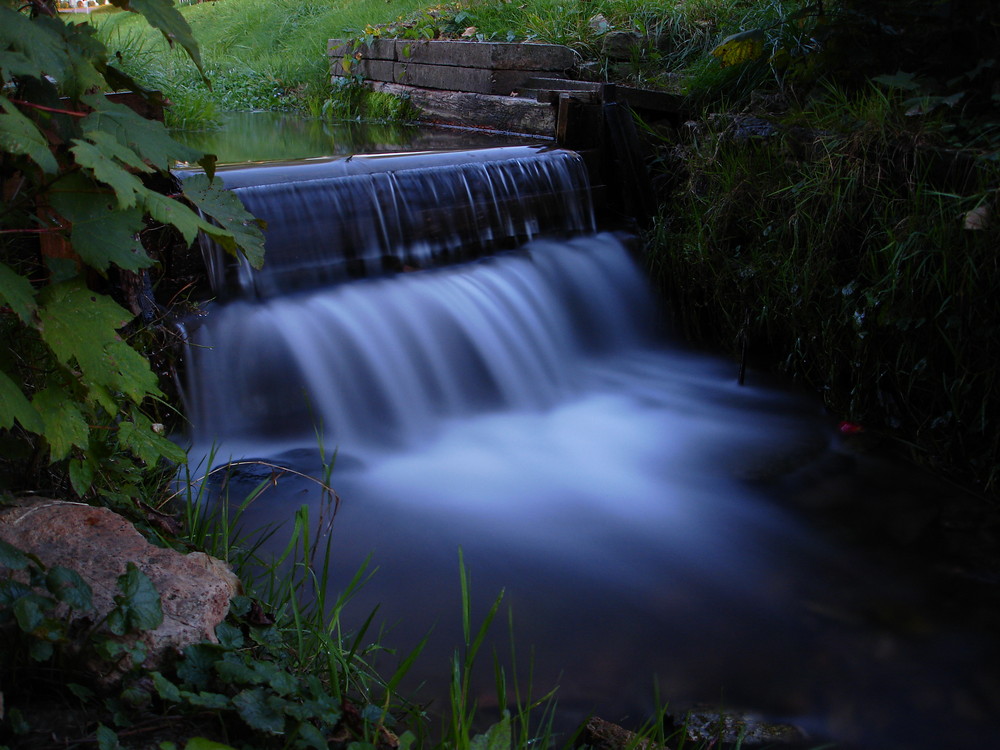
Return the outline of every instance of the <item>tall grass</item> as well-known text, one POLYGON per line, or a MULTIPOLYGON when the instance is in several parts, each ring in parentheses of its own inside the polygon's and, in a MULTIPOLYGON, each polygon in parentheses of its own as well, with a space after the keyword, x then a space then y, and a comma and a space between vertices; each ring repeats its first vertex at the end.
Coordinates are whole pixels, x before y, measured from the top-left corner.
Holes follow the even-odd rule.
POLYGON ((899 126, 897 101, 874 87, 852 94, 830 87, 792 122, 812 122, 812 129, 789 128, 765 141, 740 132, 739 119, 718 118, 698 129, 678 155, 689 172, 675 200, 665 207, 653 234, 652 271, 670 299, 680 326, 692 338, 725 341, 737 357, 745 347, 821 392, 832 410, 896 440, 921 461, 988 492, 1000 489, 1000 438, 997 370, 993 355, 1000 331, 1000 314, 989 301, 1000 292, 1000 227, 995 220, 976 230, 965 226, 972 210, 996 217, 999 170, 996 162, 983 161, 970 180, 942 180, 937 153, 920 147, 929 135, 899 126))
POLYGON ((193 128, 212 124, 219 111, 282 109, 319 113, 330 92, 326 45, 329 38, 353 35, 370 23, 385 23, 422 6, 421 0, 336 0, 332 2, 279 0, 227 0, 188 6, 181 8, 200 44, 205 71, 212 88, 206 86, 192 63, 182 52, 170 48, 158 34, 129 13, 106 14, 94 21, 111 53, 120 52, 123 67, 146 86, 162 90, 174 105, 167 110, 168 125, 193 128))

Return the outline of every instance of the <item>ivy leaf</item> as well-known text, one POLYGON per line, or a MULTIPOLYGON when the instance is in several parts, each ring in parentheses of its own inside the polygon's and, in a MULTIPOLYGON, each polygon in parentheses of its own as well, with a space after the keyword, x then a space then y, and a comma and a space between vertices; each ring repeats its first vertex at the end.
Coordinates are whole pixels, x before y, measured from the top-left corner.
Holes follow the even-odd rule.
POLYGON ((284 717, 272 704, 264 690, 260 688, 245 689, 232 698, 239 714, 246 724, 253 729, 279 735, 284 729, 284 717))
POLYGON ((228 251, 235 254, 237 247, 241 250, 251 266, 258 269, 262 266, 264 258, 264 236, 262 230, 266 228, 266 222, 251 215, 245 208, 235 193, 227 189, 219 182, 199 174, 184 180, 182 189, 184 196, 202 211, 220 224, 222 228, 233 235, 230 242, 226 236, 217 236, 218 229, 205 230, 228 251))
POLYGON ((185 692, 184 696, 191 705, 216 710, 222 710, 231 708, 229 697, 223 694, 203 691, 204 692, 194 693, 185 692))
POLYGON ((131 316, 128 312, 108 297, 92 292, 78 279, 51 286, 42 294, 43 304, 39 311, 42 337, 53 351, 58 361, 65 365, 75 358, 82 372, 82 380, 88 387, 104 386, 113 391, 123 392, 136 404, 148 395, 160 395, 156 377, 143 357, 120 339, 116 332, 131 316))
POLYGON ((168 42, 172 47, 175 41, 185 49, 206 81, 201 61, 199 48, 187 21, 174 5, 173 0, 112 0, 112 4, 123 9, 142 14, 151 25, 161 31, 168 42))
POLYGON ((111 729, 99 723, 96 733, 96 737, 98 750, 121 750, 121 746, 117 734, 111 729))
POLYGON ((0 567, 7 568, 13 570, 21 570, 27 567, 30 563, 28 556, 16 547, 0 539, 0 567))
POLYGON ((89 441, 89 428, 86 420, 79 408, 78 402, 73 399, 60 387, 52 386, 35 394, 31 403, 40 415, 44 426, 42 433, 49 444, 51 462, 59 461, 66 457, 73 446, 86 449, 89 441))
POLYGON ((181 690, 172 682, 167 679, 158 671, 152 671, 152 677, 154 686, 160 698, 169 702, 178 703, 182 702, 181 690))
POLYGON ((109 613, 107 622, 112 632, 117 635, 123 635, 128 632, 152 630, 162 624, 163 618, 160 595, 148 578, 134 563, 128 562, 125 573, 118 578, 118 586, 122 593, 114 597, 116 607, 109 613))
POLYGON ((175 161, 195 162, 204 157, 202 152, 184 145, 173 139, 163 124, 143 117, 125 105, 110 101, 101 94, 91 94, 81 97, 82 101, 94 111, 80 121, 85 136, 97 130, 109 134, 122 145, 130 149, 144 161, 163 171, 167 171, 175 161))
POLYGON ((177 676, 190 687, 201 690, 205 689, 210 685, 214 668, 220 648, 213 644, 201 643, 187 646, 183 652, 183 659, 177 669, 177 676))
POLYGON ((726 38, 716 47, 711 51, 712 55, 720 60, 721 67, 726 67, 750 61, 761 59, 763 55, 765 36, 762 29, 754 29, 734 34, 726 38))
POLYGON ((15 419, 23 427, 31 432, 40 433, 44 430, 43 420, 36 409, 13 380, 5 373, 0 370, 0 429, 9 429, 13 426, 15 419))
MULTIPOLYGON (((52 206, 60 215, 71 223, 71 239, 74 249, 87 264, 105 274, 112 263, 126 270, 135 270, 151 266, 154 262, 145 252, 136 235, 144 227, 142 210, 137 207, 118 209, 110 195, 96 184, 78 175, 78 179, 61 181, 59 188, 49 193, 52 206)), ((148 192, 135 177, 122 170, 122 174, 135 181, 135 186, 144 193, 148 192)))
POLYGON ((74 570, 60 566, 54 566, 46 572, 46 585, 48 590, 59 600, 75 610, 88 610, 92 608, 92 589, 81 576, 74 570))
POLYGON ((0 115, 0 149, 10 153, 26 155, 36 163, 46 173, 51 174, 58 171, 58 164, 45 137, 32 120, 23 114, 4 97, 0 97, 0 107, 5 113, 0 115))
POLYGON ((0 263, 0 299, 6 303, 24 323, 30 324, 36 305, 34 297, 34 290, 28 279, 17 273, 4 263, 0 263))

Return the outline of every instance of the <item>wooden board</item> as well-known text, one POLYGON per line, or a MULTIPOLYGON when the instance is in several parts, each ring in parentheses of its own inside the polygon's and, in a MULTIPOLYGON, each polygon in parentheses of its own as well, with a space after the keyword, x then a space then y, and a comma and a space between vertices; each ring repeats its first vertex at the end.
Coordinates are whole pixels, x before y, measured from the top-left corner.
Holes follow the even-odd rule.
POLYGON ((420 119, 427 122, 539 136, 549 139, 554 137, 556 112, 555 108, 528 98, 488 95, 465 92, 434 90, 389 83, 371 83, 373 89, 395 95, 408 97, 411 102, 421 113, 420 119))

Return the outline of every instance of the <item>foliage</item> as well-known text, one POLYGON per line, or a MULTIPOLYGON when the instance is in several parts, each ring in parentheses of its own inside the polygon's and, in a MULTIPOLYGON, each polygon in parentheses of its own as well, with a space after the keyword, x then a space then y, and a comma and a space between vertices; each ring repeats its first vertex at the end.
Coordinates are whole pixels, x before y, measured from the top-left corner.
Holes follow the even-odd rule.
MULTIPOLYGON (((49 480, 59 483, 62 475, 78 495, 113 487, 133 465, 155 466, 161 458, 182 462, 185 454, 166 438, 150 407, 164 395, 128 324, 135 314, 110 296, 119 281, 145 273, 156 261, 143 247, 142 236, 150 221, 174 227, 188 244, 202 231, 231 251, 242 250, 255 265, 262 261, 263 238, 258 226, 233 197, 211 179, 213 160, 171 139, 162 125, 97 92, 131 88, 144 107, 158 107, 158 98, 123 73, 89 24, 66 24, 41 3, 24 13, 0 4, 0 175, 5 197, 0 228, 0 325, 5 335, 0 357, 0 428, 8 459, 18 460, 22 484, 39 482, 38 469, 48 464, 54 471, 49 480), (177 161, 200 163, 210 175, 186 183, 180 195, 165 195, 170 167, 177 161), (114 457, 130 456, 116 472, 114 457)), ((189 27, 168 0, 145 0, 131 3, 163 35, 181 46, 198 67, 201 60, 189 27)))
POLYGON ((684 330, 691 338, 720 340, 738 357, 745 348, 821 391, 830 408, 875 432, 893 436, 924 462, 986 490, 997 490, 1000 444, 997 440, 995 343, 1000 332, 1000 320, 985 301, 1000 293, 1000 273, 995 252, 998 242, 997 164, 989 159, 954 160, 949 154, 920 148, 929 134, 911 130, 900 110, 898 96, 875 87, 855 93, 831 85, 786 127, 738 117, 719 117, 693 131, 693 139, 674 155, 686 168, 685 184, 658 222, 650 264, 684 330))

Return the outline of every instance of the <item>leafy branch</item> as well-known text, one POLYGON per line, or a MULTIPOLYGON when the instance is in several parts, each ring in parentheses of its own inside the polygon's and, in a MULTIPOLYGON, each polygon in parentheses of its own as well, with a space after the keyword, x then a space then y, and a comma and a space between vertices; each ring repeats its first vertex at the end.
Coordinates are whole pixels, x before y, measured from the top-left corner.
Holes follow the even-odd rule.
MULTIPOLYGON (((214 158, 175 142, 162 125, 105 96, 105 92, 127 88, 150 105, 158 98, 109 63, 109 54, 89 24, 66 24, 41 2, 16 10, 0 2, 0 183, 8 199, 0 220, 0 306, 12 312, 0 320, 5 342, 0 349, 0 436, 22 444, 29 468, 51 464, 80 496, 90 492, 111 455, 128 455, 133 466, 185 461, 185 453, 166 437, 147 409, 164 395, 146 357, 122 336, 133 315, 112 298, 114 277, 145 272, 156 264, 139 238, 149 221, 174 227, 189 245, 202 232, 232 253, 242 253, 254 267, 263 263, 262 223, 247 213, 235 196, 214 179, 214 158), (169 169, 177 162, 200 163, 206 173, 186 181, 180 194, 165 194, 161 186, 172 185, 169 169)), ((172 43, 180 44, 201 72, 200 52, 187 23, 170 0, 114 0, 117 6, 141 14, 172 43)))

